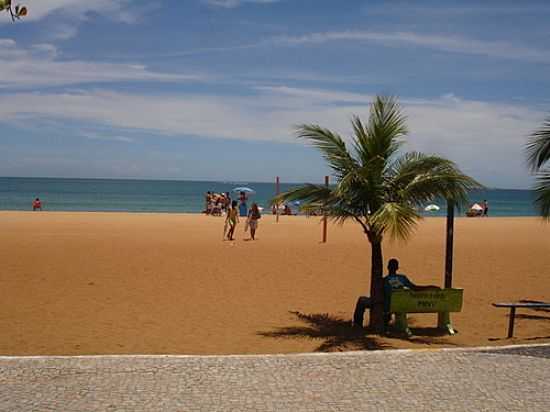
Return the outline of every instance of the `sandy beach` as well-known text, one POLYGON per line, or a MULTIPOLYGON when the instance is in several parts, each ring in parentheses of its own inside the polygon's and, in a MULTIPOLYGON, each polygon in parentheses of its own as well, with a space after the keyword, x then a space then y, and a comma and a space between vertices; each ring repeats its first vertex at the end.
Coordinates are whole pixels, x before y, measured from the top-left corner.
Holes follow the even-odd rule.
MULTIPOLYGON (((507 310, 491 307, 492 302, 526 299, 550 301, 550 226, 535 218, 456 219, 454 285, 465 289, 463 312, 453 315, 453 323, 459 333, 452 337, 433 336, 434 315, 411 315, 411 323, 419 335, 411 339, 365 337, 352 330, 349 324, 356 298, 369 291, 370 245, 356 225, 329 226, 328 244, 322 244, 320 218, 282 217, 278 225, 272 216, 262 217, 256 241, 247 241, 241 223, 235 242, 222 241, 223 219, 199 215, 161 214, 32 212, 0 212, 0 355, 151 354, 222 354, 283 353, 381 348, 418 348, 550 342, 550 313, 546 311, 519 311, 514 339, 506 340, 507 310)), ((415 235, 406 243, 385 243, 384 258, 397 257, 401 262, 401 271, 420 284, 443 282, 445 219, 429 218, 421 222, 415 235)))

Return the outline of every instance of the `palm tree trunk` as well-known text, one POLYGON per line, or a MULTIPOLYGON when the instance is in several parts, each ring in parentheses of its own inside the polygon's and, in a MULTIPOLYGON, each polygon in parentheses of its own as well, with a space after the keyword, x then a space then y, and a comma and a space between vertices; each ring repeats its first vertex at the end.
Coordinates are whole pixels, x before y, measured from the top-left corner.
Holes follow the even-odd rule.
POLYGON ((381 242, 371 242, 371 291, 371 296, 373 304, 370 309, 369 324, 370 329, 377 333, 382 333, 384 330, 384 308, 383 273, 383 258, 381 242))

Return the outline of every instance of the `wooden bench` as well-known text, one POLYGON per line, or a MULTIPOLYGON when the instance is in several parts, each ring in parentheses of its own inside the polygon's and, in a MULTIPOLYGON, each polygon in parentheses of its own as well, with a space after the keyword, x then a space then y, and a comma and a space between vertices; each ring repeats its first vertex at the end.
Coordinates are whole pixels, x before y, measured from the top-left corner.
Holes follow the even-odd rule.
POLYGON ((493 306, 500 308, 504 307, 505 308, 510 308, 508 334, 507 338, 511 338, 513 337, 516 308, 526 308, 535 309, 546 308, 550 308, 550 303, 538 302, 521 302, 517 303, 493 303, 493 306))
POLYGON ((438 323, 437 327, 444 330, 451 335, 455 334, 450 319, 450 312, 461 312, 463 301, 463 289, 449 288, 447 289, 440 289, 410 290, 406 289, 402 290, 394 290, 391 295, 390 312, 395 314, 395 326, 397 330, 410 336, 412 334, 408 326, 407 317, 407 313, 438 313, 438 323))

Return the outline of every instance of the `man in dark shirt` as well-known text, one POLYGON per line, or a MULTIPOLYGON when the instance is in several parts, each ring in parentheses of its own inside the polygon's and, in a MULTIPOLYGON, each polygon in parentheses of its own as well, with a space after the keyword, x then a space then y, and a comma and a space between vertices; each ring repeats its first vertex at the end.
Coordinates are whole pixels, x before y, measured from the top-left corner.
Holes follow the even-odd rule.
MULTIPOLYGON (((416 285, 408 279, 406 275, 396 273, 399 268, 399 263, 397 259, 393 258, 388 261, 388 275, 384 279, 384 318, 386 329, 391 319, 390 306, 391 308, 391 294, 393 290, 402 289, 420 290, 427 289, 439 289, 439 287, 432 285, 424 286, 416 285)), ((357 301, 353 317, 353 325, 362 327, 364 313, 366 309, 372 307, 373 302, 371 297, 364 296, 360 296, 357 301)))
POLYGON ((384 279, 384 316, 386 327, 391 319, 390 307, 391 305, 391 295, 393 290, 406 289, 416 290, 433 289, 440 289, 438 286, 432 285, 423 286, 417 285, 410 281, 406 275, 397 273, 399 266, 399 261, 393 257, 388 263, 388 274, 384 279))

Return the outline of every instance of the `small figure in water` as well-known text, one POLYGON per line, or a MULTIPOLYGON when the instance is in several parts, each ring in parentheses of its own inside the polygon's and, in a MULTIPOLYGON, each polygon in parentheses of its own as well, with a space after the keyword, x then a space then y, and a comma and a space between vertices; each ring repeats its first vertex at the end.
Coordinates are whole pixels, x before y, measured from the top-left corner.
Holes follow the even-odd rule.
POLYGON ((32 202, 32 205, 33 211, 40 210, 41 212, 42 208, 42 203, 38 197, 32 202))
POLYGON ((488 217, 489 204, 488 204, 487 200, 484 200, 482 204, 483 210, 483 217, 488 217))

